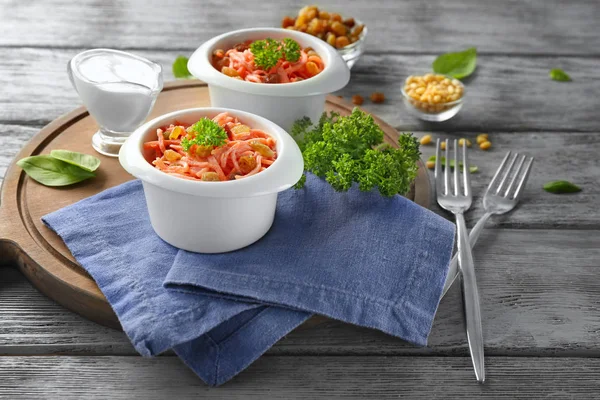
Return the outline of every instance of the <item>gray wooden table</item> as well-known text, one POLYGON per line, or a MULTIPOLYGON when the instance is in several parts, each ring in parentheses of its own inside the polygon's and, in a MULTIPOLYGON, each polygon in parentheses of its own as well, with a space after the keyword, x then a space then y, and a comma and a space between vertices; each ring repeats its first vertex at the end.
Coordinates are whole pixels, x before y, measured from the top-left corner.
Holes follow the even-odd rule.
MULTIPOLYGON (((138 356, 124 334, 92 323, 62 308, 37 292, 11 264, 0 269, 0 398, 204 398, 250 399, 281 398, 474 398, 600 398, 600 344, 600 161, 600 78, 600 5, 597 1, 397 0, 342 1, 320 0, 321 6, 340 9, 367 22, 369 29, 367 52, 352 71, 352 82, 338 94, 345 96, 383 91, 388 101, 378 106, 367 101, 364 106, 400 130, 451 138, 489 133, 494 146, 490 152, 472 151, 472 160, 482 171, 474 177, 475 206, 468 216, 470 226, 482 214, 481 193, 507 150, 521 150, 537 157, 523 203, 512 215, 492 218, 474 254, 481 295, 488 381, 483 387, 475 382, 466 344, 459 289, 455 286, 440 304, 427 348, 417 348, 382 333, 329 320, 293 331, 252 366, 222 388, 208 388, 171 353, 149 360, 138 356), (409 116, 402 106, 400 89, 405 76, 426 71, 437 54, 476 46, 479 53, 477 73, 467 81, 467 104, 456 118, 443 124, 427 125, 409 116), (540 190, 544 182, 559 178, 570 179, 585 188, 580 194, 557 196, 540 190), (548 78, 550 68, 563 68, 572 75, 573 83, 558 83, 548 78)), ((242 27, 277 25, 281 16, 298 9, 303 3, 248 0, 242 5, 238 2, 202 1, 0 1, 0 180, 14 155, 44 124, 80 105, 66 75, 66 62, 80 50, 104 46, 131 51, 160 62, 171 80, 170 64, 177 55, 188 55, 203 41, 219 33, 242 27)), ((431 148, 424 148, 424 158, 432 154, 431 148)))

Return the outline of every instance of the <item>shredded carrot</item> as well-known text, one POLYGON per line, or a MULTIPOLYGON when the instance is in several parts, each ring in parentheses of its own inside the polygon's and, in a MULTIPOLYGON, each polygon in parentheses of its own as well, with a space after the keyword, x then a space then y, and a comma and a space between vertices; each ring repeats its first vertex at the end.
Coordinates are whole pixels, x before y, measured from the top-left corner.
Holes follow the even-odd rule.
MULTIPOLYGON (((193 136, 194 132, 186 132, 189 125, 179 124, 157 129, 157 140, 148 141, 143 144, 144 149, 155 152, 155 158, 152 164, 158 169, 171 175, 191 180, 202 180, 203 173, 210 172, 215 172, 221 181, 241 179, 261 172, 274 163, 277 157, 276 146, 276 140, 264 131, 245 126, 241 128, 242 133, 235 134, 233 128, 244 125, 238 119, 231 116, 227 113, 222 113, 212 118, 215 122, 228 131, 228 138, 223 145, 212 149, 211 154, 204 156, 199 155, 195 152, 196 146, 190 147, 188 151, 184 150, 180 140, 186 135, 190 140, 193 136), (244 173, 240 167, 239 163, 240 157, 253 157, 256 163, 251 171, 244 173), (267 146, 271 149, 273 155, 267 157, 256 151, 249 143, 257 142, 267 146), (181 127, 185 133, 176 139, 168 139, 176 127, 181 127), (168 150, 173 150, 177 154, 166 154, 168 150)), ((176 131, 173 137, 179 132, 176 131)))
POLYGON ((213 65, 220 71, 227 75, 250 82, 259 83, 285 83, 296 82, 313 77, 323 71, 325 65, 320 56, 315 53, 313 49, 301 49, 300 58, 295 62, 288 61, 283 58, 278 61, 276 65, 268 70, 264 70, 258 67, 254 61, 254 56, 249 47, 251 41, 247 41, 239 44, 228 50, 222 55, 223 49, 218 49, 213 54, 213 65), (312 62, 311 69, 306 67, 308 62, 312 62), (315 72, 314 68, 315 64, 317 68, 315 72))

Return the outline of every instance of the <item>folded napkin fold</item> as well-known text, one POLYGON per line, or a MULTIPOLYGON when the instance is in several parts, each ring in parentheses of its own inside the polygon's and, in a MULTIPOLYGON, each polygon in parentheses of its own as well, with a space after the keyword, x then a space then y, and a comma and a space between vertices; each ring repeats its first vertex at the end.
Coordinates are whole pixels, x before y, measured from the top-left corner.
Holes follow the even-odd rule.
POLYGON ((149 357, 171 348, 208 384, 217 385, 225 382, 245 368, 282 337, 315 313, 359 325, 375 328, 420 345, 425 345, 445 280, 454 240, 454 225, 433 213, 399 196, 384 199, 377 193, 363 193, 354 188, 347 193, 337 193, 324 181, 309 174, 305 189, 280 193, 274 224, 266 236, 251 246, 231 253, 207 255, 187 252, 168 245, 155 235, 149 222, 141 182, 132 181, 45 216, 43 222, 61 236, 76 259, 92 276, 112 306, 128 336, 139 353, 149 357))
POLYGON ((144 356, 154 356, 171 348, 198 375, 209 385, 221 385, 244 369, 279 340, 309 317, 308 313, 205 296, 200 296, 165 290, 163 282, 179 250, 161 240, 154 232, 150 224, 141 181, 131 181, 52 213, 43 217, 43 222, 61 237, 75 258, 94 279, 114 310, 125 332, 138 352, 144 356))
POLYGON ((346 193, 338 193, 325 181, 309 173, 305 189, 286 191, 280 195, 273 226, 261 240, 245 249, 229 253, 205 255, 179 251, 165 281, 167 288, 223 299, 231 299, 253 304, 269 304, 323 315, 353 324, 377 329, 419 345, 425 345, 443 288, 454 242, 454 225, 436 214, 400 196, 384 199, 377 191, 361 192, 355 187, 346 193))

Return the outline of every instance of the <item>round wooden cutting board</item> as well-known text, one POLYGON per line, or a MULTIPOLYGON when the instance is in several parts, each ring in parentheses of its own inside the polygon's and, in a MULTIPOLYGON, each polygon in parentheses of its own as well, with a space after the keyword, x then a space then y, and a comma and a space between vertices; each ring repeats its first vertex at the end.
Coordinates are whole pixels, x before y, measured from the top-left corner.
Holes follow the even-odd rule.
MULTIPOLYGON (((43 293, 69 309, 98 323, 119 329, 120 325, 110 306, 92 279, 77 263, 59 237, 41 223, 42 216, 109 188, 133 179, 121 167, 117 159, 106 157, 96 153, 91 147, 91 138, 98 128, 96 123, 82 107, 54 121, 41 130, 19 153, 9 168, 3 184, 0 200, 0 261, 15 261, 28 279, 43 293), (52 188, 44 186, 27 177, 15 164, 16 160, 32 155, 47 154, 54 149, 66 149, 95 155, 100 158, 102 163, 95 178, 78 184, 61 188, 52 188)), ((206 84, 192 80, 167 83, 158 99, 149 119, 171 111, 195 107, 210 106, 210 100, 206 84)), ((425 208, 430 206, 430 193, 429 180, 423 164, 419 160, 419 174, 408 197, 425 208)), ((326 109, 336 111, 343 115, 351 113, 353 105, 333 96, 328 96, 326 109)), ((396 130, 375 117, 376 121, 386 133, 386 141, 392 144, 397 142, 398 134, 396 130)))

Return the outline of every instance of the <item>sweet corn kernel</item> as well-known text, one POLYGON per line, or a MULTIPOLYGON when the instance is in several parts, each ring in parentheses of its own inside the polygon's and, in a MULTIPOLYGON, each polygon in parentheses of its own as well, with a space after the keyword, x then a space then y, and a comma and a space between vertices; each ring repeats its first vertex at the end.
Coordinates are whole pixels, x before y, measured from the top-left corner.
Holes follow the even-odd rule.
POLYGON ((206 146, 200 145, 196 147, 196 154, 200 157, 206 157, 210 156, 213 148, 212 146, 206 146))
POLYGON ((171 132, 169 135, 169 139, 172 140, 176 140, 185 133, 184 129, 182 127, 178 126, 176 126, 171 132))
POLYGON ((427 161, 426 163, 426 167, 429 169, 434 169, 435 167, 435 162, 433 161, 427 161))
POLYGON ((440 148, 441 150, 445 150, 446 148, 446 143, 447 142, 443 141, 440 144, 440 148))
POLYGON ((467 139, 462 138, 458 140, 458 145, 462 147, 466 141, 467 148, 472 146, 472 142, 471 141, 467 139))
POLYGON ((431 143, 432 141, 432 136, 429 134, 428 134, 424 136, 420 139, 420 144, 423 145, 427 145, 431 143))

